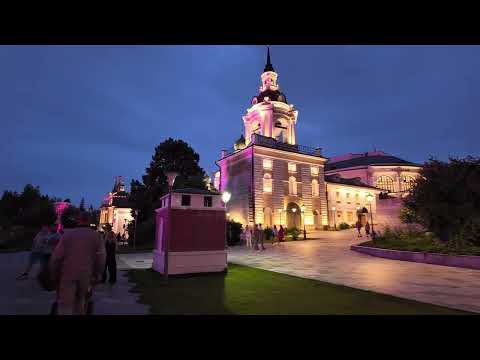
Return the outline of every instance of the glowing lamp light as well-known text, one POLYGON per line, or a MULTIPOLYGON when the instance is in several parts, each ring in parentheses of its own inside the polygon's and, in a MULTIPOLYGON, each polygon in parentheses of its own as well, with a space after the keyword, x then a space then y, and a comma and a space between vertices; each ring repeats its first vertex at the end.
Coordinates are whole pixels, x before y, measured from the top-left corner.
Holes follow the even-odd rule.
POLYGON ((297 209, 296 208, 292 208, 292 212, 295 213, 297 209))
POLYGON ((231 198, 231 193, 228 192, 228 191, 224 191, 226 192, 223 192, 222 197, 222 201, 226 204, 228 203, 231 198))
POLYGON ((334 205, 332 208, 332 211, 335 211, 336 209, 336 207, 334 205))
POLYGON ((306 208, 307 207, 303 206, 301 208, 301 212, 305 212, 306 208))
POLYGON ((366 199, 369 203, 373 201, 374 197, 372 194, 368 194, 367 196, 366 194, 366 199))
POLYGON ((166 173, 168 184, 170 188, 172 188, 176 178, 179 175, 178 172, 172 171, 170 171, 166 173))
POLYGON ((281 213, 282 213, 283 209, 278 209, 278 212, 281 213))

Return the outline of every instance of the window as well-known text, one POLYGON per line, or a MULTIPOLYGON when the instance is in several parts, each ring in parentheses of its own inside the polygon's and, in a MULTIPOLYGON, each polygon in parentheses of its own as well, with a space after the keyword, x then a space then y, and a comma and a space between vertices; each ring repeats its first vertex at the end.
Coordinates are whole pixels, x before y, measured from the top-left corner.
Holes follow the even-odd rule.
POLYGON ((349 199, 350 195, 350 193, 346 193, 346 198, 349 199))
POLYGON ((343 216, 342 211, 337 211, 337 217, 340 221, 342 218, 342 214, 343 216))
POLYGON ((408 191, 412 189, 415 184, 415 178, 411 176, 407 175, 408 176, 404 176, 403 175, 401 184, 402 186, 402 191, 408 191))
POLYGON ((205 196, 204 199, 204 207, 212 207, 212 197, 210 196, 205 196))
POLYGON ((388 176, 383 175, 378 178, 376 182, 376 187, 386 191, 389 192, 393 192, 394 190, 394 183, 392 178, 388 176))
POLYGON ((311 175, 314 176, 318 176, 319 172, 319 168, 317 167, 311 167, 311 175))
POLYGON ((292 195, 297 195, 297 183, 295 177, 290 177, 289 180, 289 194, 292 195))
POLYGON ((270 159, 263 159, 263 169, 270 170, 272 169, 272 160, 270 159))
POLYGON ((355 200, 358 205, 359 203, 359 195, 357 192, 355 195, 355 200))
POLYGON ((347 212, 347 220, 348 222, 352 222, 353 220, 353 212, 347 212))
POLYGON ((318 180, 314 179, 312 181, 312 196, 317 197, 319 196, 319 185, 318 180))
POLYGON ((191 196, 189 195, 182 195, 181 202, 181 206, 190 206, 191 202, 191 196))
POLYGON ((288 163, 288 171, 292 173, 295 173, 296 171, 296 164, 294 163, 288 163))
POLYGON ((272 193, 272 179, 270 174, 264 174, 263 181, 263 192, 266 193, 272 193))
POLYGON ((337 199, 340 198, 340 192, 338 191, 336 191, 336 197, 337 199))

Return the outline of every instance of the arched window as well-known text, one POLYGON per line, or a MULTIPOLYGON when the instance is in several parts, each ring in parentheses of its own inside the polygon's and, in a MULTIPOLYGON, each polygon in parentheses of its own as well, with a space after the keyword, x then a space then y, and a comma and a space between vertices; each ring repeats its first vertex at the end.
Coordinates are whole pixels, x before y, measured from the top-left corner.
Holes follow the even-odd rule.
POLYGON ((312 181, 312 196, 317 197, 319 196, 319 185, 318 180, 314 179, 312 181))
POLYGON ((401 186, 402 184, 402 191, 408 191, 412 189, 415 184, 415 180, 416 181, 414 177, 407 175, 402 177, 401 186))
POLYGON ((292 195, 297 195, 297 185, 296 178, 292 176, 292 177, 289 178, 289 194, 292 195))
POLYGON ((394 190, 394 183, 392 178, 388 176, 384 175, 378 178, 376 182, 376 187, 386 191, 389 192, 393 192, 394 190))
POLYGON ((272 178, 270 174, 266 173, 263 178, 263 192, 268 193, 272 193, 272 178))

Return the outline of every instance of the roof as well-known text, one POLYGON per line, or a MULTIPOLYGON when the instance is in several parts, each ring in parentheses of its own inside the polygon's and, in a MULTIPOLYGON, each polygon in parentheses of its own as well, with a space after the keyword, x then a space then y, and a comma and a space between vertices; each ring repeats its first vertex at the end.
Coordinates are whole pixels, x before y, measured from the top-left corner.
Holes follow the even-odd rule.
POLYGON ((112 206, 119 208, 132 208, 132 204, 130 202, 128 197, 120 196, 113 196, 112 201, 112 206))
POLYGON ((389 155, 387 156, 365 156, 353 158, 348 160, 340 161, 332 163, 327 163, 325 166, 325 171, 348 168, 353 167, 359 166, 380 165, 410 166, 414 166, 421 167, 421 165, 410 162, 399 158, 394 156, 389 155))
POLYGON ((213 191, 201 189, 191 188, 183 188, 181 189, 174 189, 173 192, 176 193, 194 194, 211 195, 221 195, 221 193, 213 191))
POLYGON ((372 186, 368 185, 364 183, 358 178, 343 178, 337 175, 326 175, 325 177, 325 181, 327 182, 346 185, 362 187, 378 190, 378 189, 372 186))

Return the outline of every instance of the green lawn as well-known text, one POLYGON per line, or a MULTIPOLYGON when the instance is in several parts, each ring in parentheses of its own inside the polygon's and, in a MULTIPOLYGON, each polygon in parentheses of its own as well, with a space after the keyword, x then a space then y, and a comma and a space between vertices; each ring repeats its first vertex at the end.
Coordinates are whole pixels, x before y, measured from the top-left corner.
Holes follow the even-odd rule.
POLYGON ((132 291, 140 293, 140 302, 149 305, 151 314, 198 315, 228 314, 247 315, 396 315, 443 314, 447 315, 468 314, 464 312, 375 293, 308 279, 300 278, 244 266, 230 264, 228 274, 204 274, 170 278, 167 284, 163 283, 162 275, 152 270, 129 270, 128 275, 130 280, 137 284, 132 291))

